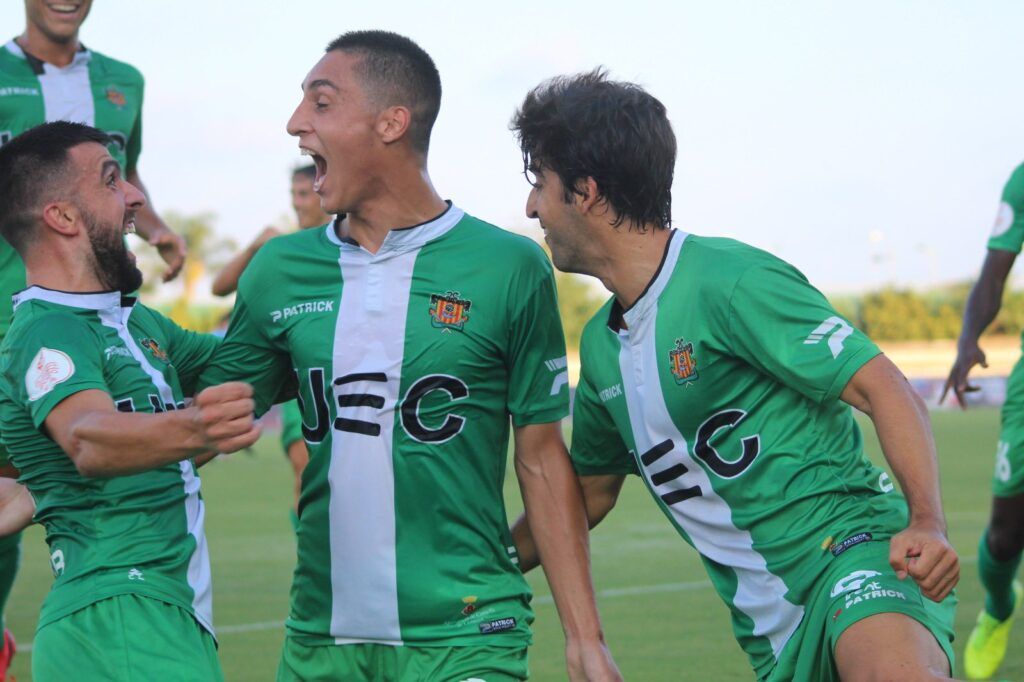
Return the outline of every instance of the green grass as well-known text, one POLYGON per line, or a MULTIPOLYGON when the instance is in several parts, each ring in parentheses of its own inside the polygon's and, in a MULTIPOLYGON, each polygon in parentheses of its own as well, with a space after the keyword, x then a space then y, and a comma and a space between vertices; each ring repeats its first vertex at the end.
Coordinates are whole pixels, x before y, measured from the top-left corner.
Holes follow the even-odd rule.
MULTIPOLYGON (((711 589, 695 553, 676 536, 637 480, 630 480, 616 509, 592 536, 593 570, 608 640, 627 680, 748 680, 752 677, 744 657, 733 639, 726 609, 711 589)), ((295 546, 287 514, 291 487, 289 467, 277 449, 275 437, 261 441, 254 456, 238 455, 214 463, 203 470, 203 488, 208 507, 208 531, 214 578, 216 623, 222 629, 220 654, 227 681, 272 681, 284 631, 272 625, 285 617, 295 546)), ((933 414, 942 467, 944 497, 952 540, 963 560, 957 628, 959 652, 981 604, 982 594, 976 578, 976 544, 988 515, 990 478, 998 426, 996 410, 933 414)), ((41 530, 36 526, 26 533, 21 571, 7 610, 8 623, 21 643, 31 642, 39 606, 52 578, 41 530)), ((543 575, 536 571, 529 576, 538 599, 531 667, 534 680, 564 680, 562 635, 543 575)), ((1024 680, 1024 626, 1011 635, 1010 654, 999 677, 1024 680)), ((30 653, 19 653, 12 668, 19 682, 30 681, 30 653)), ((517 514, 520 506, 513 476, 506 490, 510 514, 517 514)), ((870 447, 877 453, 874 438, 869 436, 870 447)))

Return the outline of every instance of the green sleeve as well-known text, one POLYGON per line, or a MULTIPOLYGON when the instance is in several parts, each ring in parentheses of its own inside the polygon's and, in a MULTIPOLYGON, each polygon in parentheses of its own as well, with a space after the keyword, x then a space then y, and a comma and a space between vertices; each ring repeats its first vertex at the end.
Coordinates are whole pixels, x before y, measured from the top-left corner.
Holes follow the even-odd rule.
POLYGON ((799 271, 784 262, 777 261, 747 269, 736 283, 729 301, 727 345, 732 353, 781 383, 801 393, 818 404, 836 400, 856 371, 881 351, 870 339, 838 314, 819 291, 812 286, 799 271))
POLYGON ((80 391, 95 389, 110 393, 103 374, 103 346, 93 330, 73 315, 50 314, 33 321, 20 334, 12 350, 6 374, 14 394, 26 405, 35 426, 40 428, 54 407, 66 398, 80 391))
POLYGON ((555 422, 568 415, 568 379, 566 350, 557 301, 552 269, 546 257, 538 248, 537 256, 523 264, 533 272, 520 273, 521 291, 510 291, 510 299, 520 305, 519 311, 511 316, 509 327, 510 338, 508 362, 509 378, 507 405, 515 426, 555 422))
POLYGON ((168 318, 153 311, 158 317, 168 341, 168 353, 177 372, 183 395, 187 397, 194 395, 199 377, 204 368, 209 364, 221 340, 217 336, 210 334, 203 334, 184 329, 168 318))
POLYGON ((256 257, 241 277, 229 327, 213 358, 200 375, 197 390, 229 381, 243 381, 253 385, 257 416, 265 413, 273 404, 295 398, 297 383, 288 354, 278 341, 269 337, 266 328, 269 315, 257 313, 249 303, 250 300, 260 301, 259 283, 280 281, 276 273, 266 274, 261 266, 267 260, 256 257))
POLYGON ((142 123, 144 91, 144 82, 141 82, 139 92, 139 107, 135 121, 127 142, 126 149, 126 164, 125 173, 126 175, 136 169, 142 146, 142 123))
POLYGON ((584 372, 581 376, 574 398, 572 422, 571 456, 577 475, 637 474, 638 470, 635 459, 623 441, 609 413, 600 401, 596 391, 584 372))
POLYGON ((1024 164, 1021 164, 1013 173, 1004 188, 1001 201, 992 233, 987 245, 989 249, 1009 251, 1015 253, 1020 253, 1024 239, 1024 164))

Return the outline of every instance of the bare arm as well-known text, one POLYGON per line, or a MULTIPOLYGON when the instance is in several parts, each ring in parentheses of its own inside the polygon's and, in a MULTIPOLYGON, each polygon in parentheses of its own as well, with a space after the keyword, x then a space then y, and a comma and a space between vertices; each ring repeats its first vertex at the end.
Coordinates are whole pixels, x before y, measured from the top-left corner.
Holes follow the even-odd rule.
POLYGON ((35 509, 35 504, 33 499, 25 486, 10 478, 0 478, 0 536, 7 536, 22 530, 31 524, 35 509))
POLYGON ((137 170, 133 169, 126 174, 126 179, 146 195, 147 200, 143 207, 136 214, 136 232, 151 245, 155 247, 163 260, 167 263, 167 269, 163 275, 163 281, 169 281, 175 278, 183 267, 187 251, 185 240, 171 230, 155 211, 148 193, 139 176, 137 170))
POLYGON ((955 586, 959 577, 959 561, 946 536, 946 524, 941 503, 936 451, 926 407, 897 367, 882 354, 868 362, 853 376, 841 395, 842 400, 866 413, 873 421, 884 455, 898 481, 907 500, 909 511, 909 525, 905 530, 893 537, 890 543, 890 563, 901 579, 909 574, 920 585, 925 596, 940 602, 955 586))
MULTIPOLYGON (((589 528, 594 528, 615 505, 625 479, 625 475, 599 475, 579 477, 589 528)), ((520 569, 525 573, 539 565, 540 561, 525 512, 514 523, 511 530, 518 556, 520 569)))
POLYGON ((940 398, 941 403, 951 388, 962 408, 966 409, 965 393, 975 391, 977 387, 968 384, 968 373, 977 364, 987 368, 985 355, 979 346, 979 339, 982 333, 995 318, 999 311, 1006 280, 1017 255, 1008 251, 990 249, 987 253, 979 278, 971 290, 966 304, 961 332, 958 343, 957 357, 951 370, 940 398))
POLYGON ((258 250, 266 241, 281 233, 273 227, 266 227, 258 237, 242 251, 235 255, 216 277, 212 283, 211 290, 214 296, 226 296, 237 290, 239 280, 243 272, 258 250))
POLYGON ((233 382, 211 387, 201 392, 189 408, 159 413, 125 413, 117 411, 109 394, 93 389, 80 391, 61 401, 47 416, 44 423, 46 430, 72 460, 80 473, 87 477, 110 477, 141 472, 211 451, 231 452, 252 444, 259 436, 259 427, 254 424, 252 390, 248 384, 233 382))
POLYGON ((558 611, 566 638, 566 659, 571 680, 621 680, 605 644, 589 569, 589 549, 587 523, 580 487, 562 438, 560 422, 522 426, 515 429, 515 464, 523 499, 526 517, 558 611))

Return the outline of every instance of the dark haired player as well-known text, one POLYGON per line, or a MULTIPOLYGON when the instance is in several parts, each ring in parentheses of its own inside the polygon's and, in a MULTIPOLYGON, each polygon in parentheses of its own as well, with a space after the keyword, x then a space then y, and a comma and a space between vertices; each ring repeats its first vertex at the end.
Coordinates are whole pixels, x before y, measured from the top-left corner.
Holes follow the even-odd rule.
MULTIPOLYGON (((296 401, 289 401, 281 405, 281 445, 293 469, 295 493, 295 503, 290 512, 293 527, 298 528, 297 508, 301 487, 301 476, 308 462, 309 454, 302 433, 302 417, 296 401)), ((314 164, 297 168, 292 174, 291 185, 292 206, 301 230, 316 227, 326 227, 331 218, 321 208, 320 199, 313 189, 316 172, 314 164)), ((255 254, 268 240, 282 233, 273 227, 267 227, 244 250, 239 253, 218 273, 212 284, 212 293, 217 296, 226 296, 236 291, 239 278, 255 254)))
MULTIPOLYGON (((529 93, 513 120, 532 185, 526 213, 541 222, 557 268, 598 277, 614 295, 586 326, 581 343, 582 372, 574 407, 572 456, 581 481, 592 526, 612 510, 626 474, 639 475, 674 528, 701 554, 713 585, 732 612, 734 632, 761 681, 948 679, 952 666, 952 590, 959 576, 958 558, 946 539, 934 448, 925 407, 896 368, 864 335, 842 319, 796 269, 767 253, 729 239, 701 237, 670 229, 671 186, 677 145, 663 105, 637 85, 609 81, 601 71, 547 81, 529 93), (867 460, 850 404, 871 416, 886 456, 907 498, 895 494, 890 477, 867 460)), ((523 569, 536 563, 528 526, 520 521, 515 529, 523 569)))
MULTIPOLYGON (((142 141, 143 76, 134 67, 86 48, 78 39, 79 30, 91 7, 91 0, 68 0, 60 3, 44 0, 25 0, 26 25, 21 34, 0 47, 0 146, 29 128, 47 121, 69 120, 96 126, 111 136, 110 152, 125 171, 127 180, 145 192, 136 168, 142 141)), ((168 266, 164 279, 173 278, 181 268, 185 255, 185 242, 167 227, 148 204, 141 208, 137 220, 137 233, 156 247, 168 266)), ((0 339, 9 326, 12 312, 9 296, 25 286, 25 269, 17 254, 7 243, 0 240, 0 339)), ((0 539, 0 613, 1 617, 17 570, 20 535, 0 539)), ((0 653, 0 680, 9 664, 13 643, 10 633, 6 632, 4 646, 0 653)), ((0 447, 0 464, 10 471, 0 447)))
POLYGON ((571 680, 619 679, 603 642, 589 574, 586 521, 579 489, 561 437, 560 421, 567 413, 565 350, 550 265, 538 245, 472 217, 437 195, 426 172, 430 132, 440 107, 441 81, 431 58, 410 39, 380 30, 346 33, 332 43, 302 83, 303 97, 287 126, 318 167, 314 187, 326 212, 344 217, 327 226, 273 239, 262 247, 241 277, 231 326, 204 384, 244 377, 254 385, 258 413, 298 392, 310 455, 299 503, 298 554, 286 640, 278 674, 280 680, 525 680, 532 614, 529 588, 519 570, 501 496, 510 423, 515 437, 515 460, 525 505, 566 634, 566 656, 571 680))
POLYGON ((170 680, 221 680, 212 629, 210 567, 203 528, 205 512, 192 457, 236 450, 254 443, 260 433, 253 423, 251 387, 238 383, 214 386, 197 395, 193 406, 185 407, 200 371, 215 351, 218 339, 186 331, 127 295, 139 288, 143 277, 123 242, 145 200, 141 192, 121 177, 119 164, 108 152, 109 137, 93 127, 59 121, 30 129, 0 149, 0 235, 17 250, 25 264, 28 288, 15 294, 13 323, 0 348, 0 429, 11 460, 35 502, 35 520, 44 526, 55 580, 41 610, 33 650, 33 678, 41 682, 75 680, 130 681, 144 675, 170 680))

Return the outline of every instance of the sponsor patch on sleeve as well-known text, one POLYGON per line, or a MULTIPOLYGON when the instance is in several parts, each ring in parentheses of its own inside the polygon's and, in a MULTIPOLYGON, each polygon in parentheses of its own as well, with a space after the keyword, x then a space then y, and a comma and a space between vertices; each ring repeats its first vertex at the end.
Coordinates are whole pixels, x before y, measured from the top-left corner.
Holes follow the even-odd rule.
POLYGON ((514 629, 516 626, 516 618, 502 618, 479 624, 479 629, 481 634, 491 634, 514 629))
POLYGON ((25 376, 25 384, 29 400, 35 401, 47 394, 58 384, 65 381, 74 375, 75 367, 71 358, 63 351, 42 347, 32 361, 25 376))

